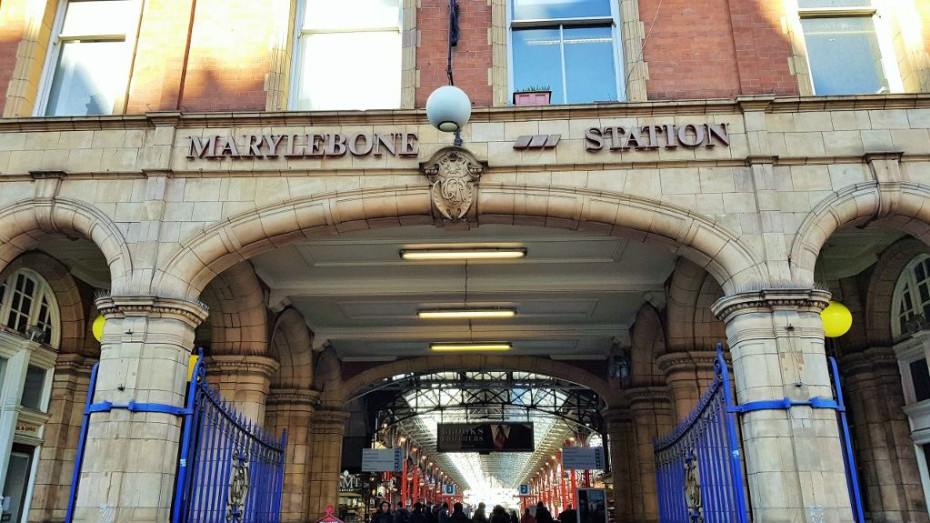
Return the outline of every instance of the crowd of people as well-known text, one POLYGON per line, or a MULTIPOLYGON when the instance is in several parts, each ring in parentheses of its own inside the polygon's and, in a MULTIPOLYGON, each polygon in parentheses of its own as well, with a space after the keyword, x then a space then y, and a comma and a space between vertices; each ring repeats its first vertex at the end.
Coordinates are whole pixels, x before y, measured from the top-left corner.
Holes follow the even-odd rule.
MULTIPOLYGON (((449 502, 434 503, 428 502, 416 502, 411 509, 398 502, 394 507, 389 501, 382 501, 377 512, 371 518, 370 523, 556 523, 555 519, 543 502, 538 502, 533 510, 527 507, 521 517, 515 509, 508 510, 501 505, 495 505, 488 515, 486 503, 480 503, 473 509, 455 501, 450 510, 449 502)), ((570 504, 567 509, 559 514, 558 523, 576 523, 576 512, 570 504)))

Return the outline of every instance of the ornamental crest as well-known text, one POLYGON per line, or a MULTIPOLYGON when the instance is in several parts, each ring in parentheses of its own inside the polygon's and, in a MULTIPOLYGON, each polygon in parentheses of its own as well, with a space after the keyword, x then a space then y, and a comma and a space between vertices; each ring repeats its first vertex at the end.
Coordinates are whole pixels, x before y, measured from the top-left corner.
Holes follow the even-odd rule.
POLYGON ((699 465, 695 449, 691 448, 685 458, 685 494, 690 520, 691 523, 703 523, 704 519, 702 502, 699 465))
POLYGON ((243 513, 250 484, 249 471, 249 452, 246 450, 239 449, 234 452, 231 463, 230 480, 228 490, 226 517, 226 521, 236 523, 243 521, 243 513))
POLYGON ((422 170, 431 183, 431 199, 433 208, 448 222, 463 222, 468 220, 467 215, 474 202, 477 189, 477 184, 484 169, 483 165, 466 150, 458 147, 449 147, 439 151, 426 163, 421 165, 422 170))

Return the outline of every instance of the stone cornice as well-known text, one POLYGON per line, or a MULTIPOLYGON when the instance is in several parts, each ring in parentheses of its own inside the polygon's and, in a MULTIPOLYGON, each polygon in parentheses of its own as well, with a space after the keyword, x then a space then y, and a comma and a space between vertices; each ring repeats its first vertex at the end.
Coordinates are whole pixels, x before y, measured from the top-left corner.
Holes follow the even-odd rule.
POLYGON ((215 367, 216 371, 230 374, 245 373, 257 373, 269 378, 281 367, 276 360, 268 357, 256 355, 237 355, 221 354, 219 355, 211 355, 207 357, 210 367, 215 367))
POLYGON ((763 289, 723 297, 713 304, 711 311, 722 321, 727 322, 733 315, 757 312, 771 312, 778 309, 804 309, 818 312, 823 310, 829 303, 831 295, 829 291, 817 289, 763 289))
POLYGON ((195 329, 209 314, 206 305, 185 300, 172 298, 163 298, 152 296, 105 296, 97 299, 95 303, 99 312, 108 318, 114 317, 118 318, 140 316, 177 319, 183 321, 195 329))
MULTIPOLYGON (((485 108, 473 108, 470 122, 499 122, 547 119, 610 118, 719 114, 738 114, 748 111, 783 112, 807 112, 849 110, 872 110, 930 108, 930 94, 926 93, 870 95, 790 97, 753 96, 735 99, 718 99, 639 102, 619 102, 531 107, 506 106, 485 108)), ((152 129, 156 127, 198 128, 284 126, 385 125, 429 125, 424 109, 400 109, 363 111, 268 112, 254 111, 198 113, 153 112, 142 115, 111 115, 80 117, 33 117, 0 119, 0 132, 57 131, 117 129, 152 129)))

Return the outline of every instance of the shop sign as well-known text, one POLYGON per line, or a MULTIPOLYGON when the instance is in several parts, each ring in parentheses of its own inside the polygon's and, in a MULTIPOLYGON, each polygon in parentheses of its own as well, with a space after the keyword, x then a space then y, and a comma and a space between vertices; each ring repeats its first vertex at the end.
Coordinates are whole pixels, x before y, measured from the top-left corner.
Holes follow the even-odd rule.
POLYGON ((189 136, 187 158, 193 160, 203 159, 214 160, 232 159, 233 160, 290 158, 336 158, 348 155, 356 157, 379 157, 386 155, 401 157, 416 157, 419 152, 418 134, 414 133, 402 133, 328 133, 243 135, 235 136, 189 136))
POLYGON ((35 438, 38 437, 39 425, 37 425, 20 421, 16 424, 15 429, 15 435, 35 438))
POLYGON ((361 487, 361 478, 357 475, 351 474, 347 471, 345 471, 340 475, 339 484, 339 492, 357 492, 361 487))
POLYGON ((692 149, 703 146, 709 148, 719 145, 726 147, 730 145, 727 123, 688 123, 679 125, 668 124, 625 127, 619 126, 592 127, 585 131, 585 151, 600 151, 606 149, 615 151, 673 149, 680 147, 692 149))

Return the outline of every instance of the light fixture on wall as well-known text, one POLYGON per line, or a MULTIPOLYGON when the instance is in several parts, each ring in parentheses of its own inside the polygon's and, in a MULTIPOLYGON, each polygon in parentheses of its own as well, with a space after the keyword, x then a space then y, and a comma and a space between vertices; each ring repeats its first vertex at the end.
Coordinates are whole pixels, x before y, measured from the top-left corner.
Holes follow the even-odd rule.
POLYGON ((462 308, 420 309, 417 313, 418 317, 422 319, 484 319, 509 318, 516 315, 516 310, 513 308, 472 308, 464 307, 462 308))
POLYGON ((452 67, 452 48, 457 46, 459 35, 459 25, 458 21, 459 9, 456 0, 450 0, 448 43, 447 74, 449 85, 439 87, 429 97, 426 104, 427 117, 431 124, 441 131, 454 133, 454 145, 459 146, 463 143, 460 132, 469 119, 471 111, 471 101, 463 90, 454 86, 454 81, 452 67))
POLYGON ((401 249, 399 252, 402 259, 416 261, 445 260, 517 259, 527 256, 527 249, 519 248, 475 247, 477 248, 423 248, 401 249))
POLYGON ((481 351, 489 352, 498 351, 508 351, 512 349, 512 343, 508 342, 437 342, 430 344, 430 350, 438 352, 458 352, 481 351))

